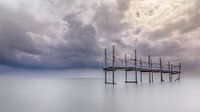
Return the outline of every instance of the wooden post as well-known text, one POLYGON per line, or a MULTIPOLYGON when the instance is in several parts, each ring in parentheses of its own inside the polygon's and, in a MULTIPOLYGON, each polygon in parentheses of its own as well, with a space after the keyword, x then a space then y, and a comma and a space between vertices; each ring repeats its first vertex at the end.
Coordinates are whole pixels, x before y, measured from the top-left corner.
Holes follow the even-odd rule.
POLYGON ((174 81, 180 81, 181 68, 181 63, 180 61, 178 68, 178 74, 177 72, 178 76, 178 78, 174 81))
POLYGON ((142 60, 140 58, 140 80, 142 84, 142 70, 141 72, 142 68, 142 60))
POLYGON ((161 84, 164 80, 163 79, 163 70, 162 63, 162 59, 160 57, 160 71, 161 75, 160 73, 161 77, 161 84))
POLYGON ((170 82, 174 81, 173 80, 173 75, 172 77, 173 73, 173 64, 171 64, 171 71, 170 78, 170 82))
POLYGON ((179 74, 178 81, 180 81, 181 68, 181 63, 180 61, 179 68, 179 74))
POLYGON ((171 69, 170 64, 170 60, 168 63, 169 76, 169 83, 170 81, 171 69))
MULTIPOLYGON (((150 70, 151 63, 150 62, 151 58, 150 60, 150 55, 148 55, 148 59, 149 69, 150 70)), ((149 83, 151 83, 151 73, 149 71, 149 83)))
POLYGON ((151 62, 151 76, 152 74, 151 78, 152 84, 154 80, 153 79, 153 63, 152 58, 150 62, 151 62))
POLYGON ((105 75, 105 83, 107 83, 107 51, 108 50, 104 49, 105 57, 104 67, 105 75))
POLYGON ((125 84, 127 81, 127 68, 126 70, 127 66, 127 55, 125 53, 125 84))
POLYGON ((112 78, 112 82, 114 85, 115 81, 114 83, 114 77, 115 67, 114 69, 115 65, 115 46, 113 46, 113 53, 112 66, 113 67, 112 71, 113 69, 112 73, 113 71, 112 78))
POLYGON ((136 84, 138 82, 137 79, 137 51, 135 49, 135 78, 136 84))

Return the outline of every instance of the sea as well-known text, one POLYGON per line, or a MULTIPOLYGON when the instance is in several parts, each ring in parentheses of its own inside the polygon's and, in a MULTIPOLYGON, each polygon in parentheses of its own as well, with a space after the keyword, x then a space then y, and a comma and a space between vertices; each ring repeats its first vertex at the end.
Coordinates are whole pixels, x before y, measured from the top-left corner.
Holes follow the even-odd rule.
MULTIPOLYGON (((131 83, 124 83, 124 71, 116 72, 115 83, 117 84, 113 85, 104 83, 104 72, 99 69, 92 70, 94 69, 74 69, 72 70, 17 70, 0 72, 0 112, 200 112, 200 76, 197 74, 182 73, 180 82, 175 81, 171 82, 168 81, 168 74, 165 74, 164 78, 165 80, 162 84, 160 81, 160 74, 154 74, 154 83, 149 84, 148 79, 148 74, 143 74, 143 82, 141 83, 138 76, 139 84, 131 83)), ((128 72, 128 80, 135 80, 134 72, 128 72)), ((108 75, 108 80, 111 80, 111 72, 108 75)), ((176 79, 176 76, 173 78, 176 79)))

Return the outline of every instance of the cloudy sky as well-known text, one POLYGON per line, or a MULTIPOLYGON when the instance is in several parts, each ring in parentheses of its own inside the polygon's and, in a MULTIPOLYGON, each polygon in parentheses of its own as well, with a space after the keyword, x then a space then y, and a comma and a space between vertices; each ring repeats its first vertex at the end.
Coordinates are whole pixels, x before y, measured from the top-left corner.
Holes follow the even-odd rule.
POLYGON ((155 62, 157 57, 163 57, 163 60, 171 60, 175 62, 183 61, 184 69, 190 71, 200 69, 200 11, 200 0, 31 0, 0 0, 0 68, 11 67, 27 69, 60 69, 83 68, 96 68, 100 67, 100 62, 103 57, 103 49, 116 45, 117 49, 117 53, 119 57, 126 51, 132 57, 132 50, 137 49, 141 58, 146 58, 147 54, 152 54, 155 58, 155 62))

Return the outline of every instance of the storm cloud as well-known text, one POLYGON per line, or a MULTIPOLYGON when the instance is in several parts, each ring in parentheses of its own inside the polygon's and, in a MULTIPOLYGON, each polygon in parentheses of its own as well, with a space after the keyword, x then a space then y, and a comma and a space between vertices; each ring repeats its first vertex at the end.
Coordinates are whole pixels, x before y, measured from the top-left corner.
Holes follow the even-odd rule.
POLYGON ((156 1, 150 4, 148 1, 132 0, 88 0, 84 1, 78 0, 37 0, 33 2, 22 0, 17 0, 9 1, 1 1, 0 4, 0 65, 28 69, 60 69, 83 68, 97 68, 101 67, 101 61, 103 57, 103 48, 109 48, 113 45, 116 45, 117 49, 117 54, 121 57, 120 51, 132 54, 131 50, 138 49, 140 56, 145 58, 148 53, 156 57, 163 57, 167 60, 175 60, 178 62, 184 60, 184 65, 188 70, 197 69, 200 65, 198 48, 200 48, 199 42, 200 26, 199 16, 200 18, 200 4, 198 0, 193 0, 189 1, 185 0, 175 1, 173 5, 171 1, 163 0, 163 4, 156 1))

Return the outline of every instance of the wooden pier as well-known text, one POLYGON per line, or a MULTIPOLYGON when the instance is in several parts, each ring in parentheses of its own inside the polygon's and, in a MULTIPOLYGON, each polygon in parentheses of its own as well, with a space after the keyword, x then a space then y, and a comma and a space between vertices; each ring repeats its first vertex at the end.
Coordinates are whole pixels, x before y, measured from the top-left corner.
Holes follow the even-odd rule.
POLYGON ((130 58, 127 58, 127 56, 125 53, 124 59, 120 58, 117 58, 115 55, 115 46, 113 46, 112 53, 112 57, 111 59, 107 57, 107 52, 106 48, 104 51, 105 55, 102 65, 102 67, 105 73, 105 84, 116 84, 115 81, 115 72, 119 70, 121 70, 125 71, 125 83, 138 83, 138 71, 140 74, 140 81, 142 84, 143 80, 143 73, 148 73, 149 79, 149 83, 153 83, 154 81, 154 73, 160 73, 160 80, 161 82, 165 81, 163 76, 166 75, 168 75, 169 79, 168 78, 169 82, 176 81, 180 81, 181 67, 181 62, 178 64, 173 64, 170 62, 166 63, 168 64, 163 64, 162 61, 162 59, 160 58, 158 63, 154 63, 152 60, 150 55, 148 55, 148 61, 144 61, 140 59, 137 58, 137 52, 135 49, 135 54, 134 59, 130 58), (128 80, 128 72, 133 71, 134 71, 135 79, 136 80, 128 80), (108 72, 112 72, 112 77, 111 81, 108 81, 107 77, 108 73, 108 72), (173 79, 173 76, 177 75, 176 79, 173 79))

